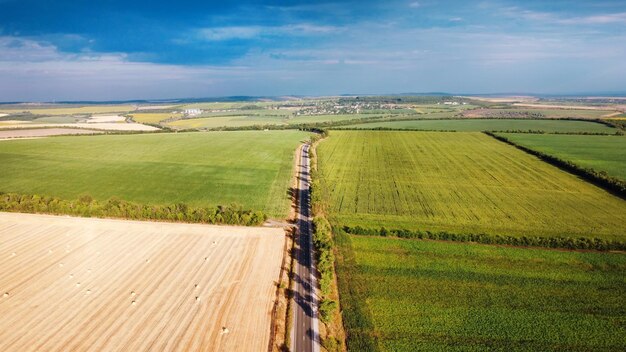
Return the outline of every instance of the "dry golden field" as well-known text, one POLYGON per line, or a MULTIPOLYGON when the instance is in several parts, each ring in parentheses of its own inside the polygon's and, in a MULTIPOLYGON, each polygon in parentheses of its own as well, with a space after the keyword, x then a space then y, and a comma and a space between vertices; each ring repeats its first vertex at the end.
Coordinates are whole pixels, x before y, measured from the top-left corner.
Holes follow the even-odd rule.
POLYGON ((257 351, 266 350, 269 343, 271 316, 283 253, 284 233, 283 229, 197 225, 60 217, 41 215, 0 213, 0 351, 148 351, 231 351, 238 350, 257 351))

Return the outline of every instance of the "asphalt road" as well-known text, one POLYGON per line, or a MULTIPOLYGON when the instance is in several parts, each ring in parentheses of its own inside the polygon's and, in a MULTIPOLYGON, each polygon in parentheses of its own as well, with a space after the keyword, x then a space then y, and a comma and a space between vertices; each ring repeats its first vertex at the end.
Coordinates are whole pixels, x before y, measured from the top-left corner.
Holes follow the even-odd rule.
POLYGON ((310 215, 310 177, 309 144, 304 144, 297 169, 298 185, 298 239, 296 251, 296 260, 294 296, 295 309, 292 329, 291 344, 292 350, 298 352, 319 352, 320 346, 317 313, 317 298, 315 294, 316 280, 314 274, 315 261, 312 252, 312 240, 311 233, 312 227, 310 215))

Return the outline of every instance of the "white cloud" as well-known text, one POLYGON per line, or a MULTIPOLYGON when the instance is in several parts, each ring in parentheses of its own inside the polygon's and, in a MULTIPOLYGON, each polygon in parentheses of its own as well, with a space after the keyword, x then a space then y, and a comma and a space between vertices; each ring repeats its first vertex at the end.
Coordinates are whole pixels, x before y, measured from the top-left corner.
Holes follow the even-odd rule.
POLYGON ((199 34, 201 38, 210 41, 219 41, 237 39, 248 39, 253 38, 259 35, 262 31, 262 27, 249 26, 247 27, 232 27, 210 28, 206 28, 198 30, 199 34))
POLYGON ((626 24, 626 12, 622 12, 622 13, 595 15, 580 17, 567 18, 558 20, 560 23, 567 24, 605 24, 622 23, 626 24))
MULTIPOLYGON (((307 23, 297 23, 280 26, 238 26, 226 27, 204 28, 196 30, 199 38, 208 41, 223 41, 237 39, 251 39, 266 36, 288 36, 321 35, 341 31, 340 27, 318 25, 307 23)), ((188 41, 187 40, 177 40, 178 43, 183 43, 188 41)))
POLYGON ((417 8, 421 6, 421 5, 418 1, 414 1, 414 2, 409 3, 409 7, 412 8, 417 8))

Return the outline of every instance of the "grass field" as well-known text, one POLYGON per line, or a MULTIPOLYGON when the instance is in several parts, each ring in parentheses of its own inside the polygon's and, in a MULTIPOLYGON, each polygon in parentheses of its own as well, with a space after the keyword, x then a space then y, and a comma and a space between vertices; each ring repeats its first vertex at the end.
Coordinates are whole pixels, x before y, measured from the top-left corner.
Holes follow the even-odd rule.
POLYGON ((335 224, 376 228, 401 228, 462 233, 483 233, 519 236, 557 236, 574 237, 587 236, 623 241, 626 234, 626 202, 604 191, 519 150, 480 133, 441 132, 349 131, 333 131, 318 147, 319 165, 325 198, 328 202, 330 220, 335 224))
POLYGON ((154 350, 179 351, 266 351, 270 338, 271 314, 276 294, 276 282, 279 278, 285 237, 283 229, 160 223, 101 219, 73 218, 41 215, 0 213, 0 267, 3 273, 0 277, 0 351, 145 351, 154 350))
POLYGON ((86 192, 100 201, 114 196, 131 201, 150 204, 169 204, 184 202, 192 206, 209 206, 224 205, 236 202, 248 209, 261 210, 273 217, 284 217, 288 213, 290 202, 287 192, 292 174, 294 156, 297 144, 308 137, 307 133, 295 131, 244 131, 237 132, 119 135, 79 137, 59 137, 35 140, 16 140, 0 142, 0 191, 57 196, 62 198, 73 199, 86 192))
POLYGON ((468 119, 460 120, 456 119, 454 120, 415 120, 380 122, 366 123, 343 126, 340 128, 351 128, 368 129, 379 128, 402 129, 431 130, 465 131, 470 132, 477 132, 486 130, 493 131, 507 131, 518 130, 529 131, 527 130, 550 132, 584 132, 607 133, 615 133, 616 129, 599 123, 582 121, 560 120, 533 120, 511 119, 468 119))
POLYGON ((337 238, 339 256, 337 268, 344 321, 349 338, 348 345, 350 351, 579 351, 620 351, 626 349, 626 307, 623 302, 626 295, 626 256, 622 254, 589 253, 501 247, 493 246, 355 236, 340 234, 337 238))
POLYGON ((503 133, 502 135, 516 143, 563 159, 571 161, 583 167, 587 167, 592 168, 598 171, 604 171, 613 176, 626 180, 626 136, 596 136, 574 135, 545 135, 517 134, 503 133))

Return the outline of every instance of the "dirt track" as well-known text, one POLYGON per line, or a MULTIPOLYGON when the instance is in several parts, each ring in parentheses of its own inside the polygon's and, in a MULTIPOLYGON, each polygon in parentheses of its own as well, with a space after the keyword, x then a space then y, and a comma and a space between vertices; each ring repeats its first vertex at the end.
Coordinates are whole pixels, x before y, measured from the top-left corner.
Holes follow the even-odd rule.
POLYGON ((283 229, 174 224, 0 213, 0 351, 69 350, 119 351, 178 350, 232 351, 236 350, 259 351, 266 350, 269 342, 270 316, 281 264, 284 236, 283 229))

